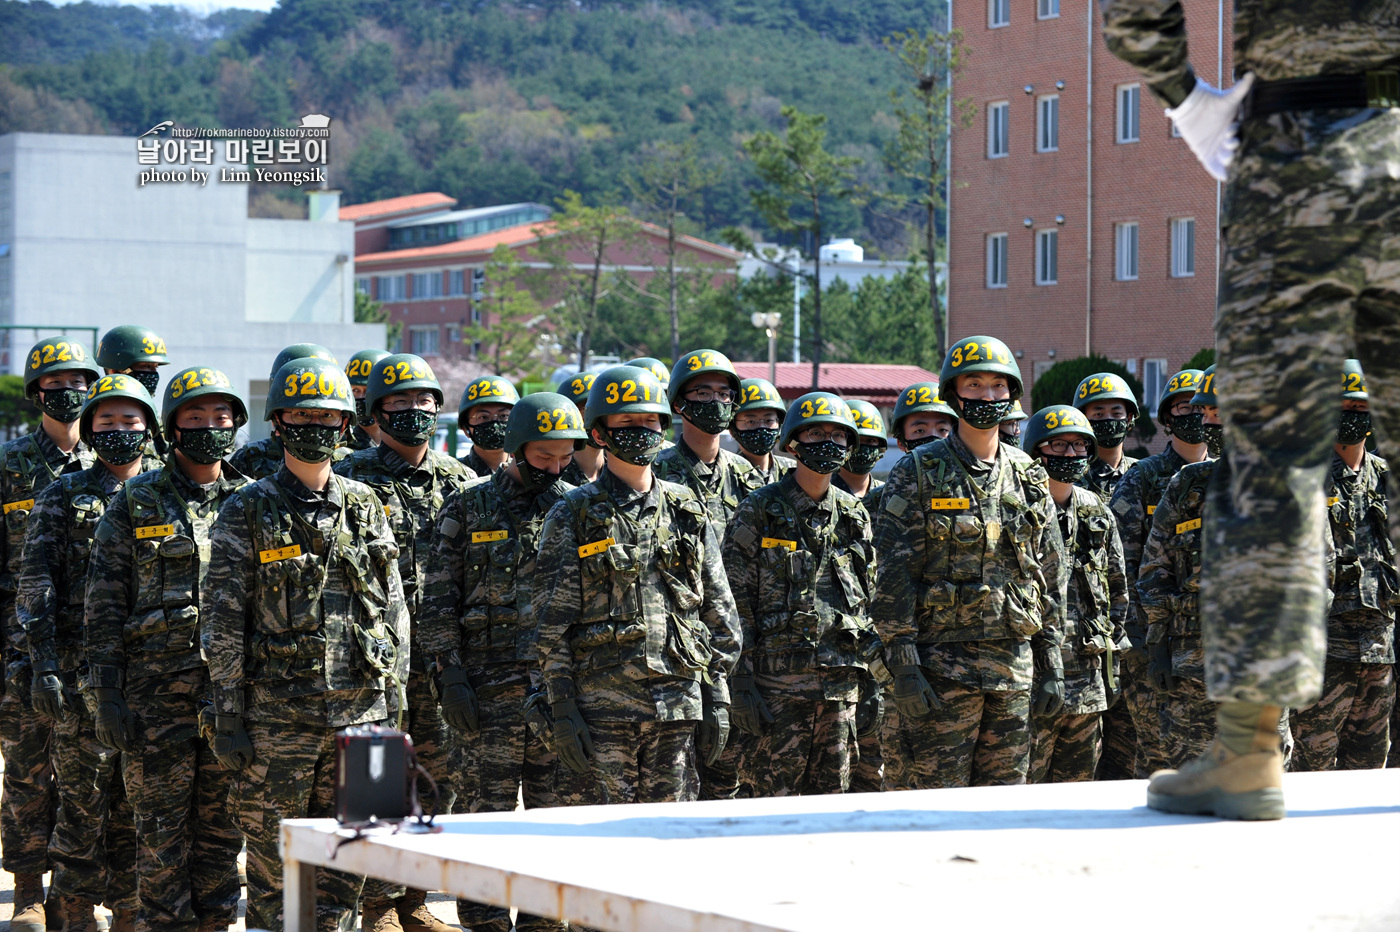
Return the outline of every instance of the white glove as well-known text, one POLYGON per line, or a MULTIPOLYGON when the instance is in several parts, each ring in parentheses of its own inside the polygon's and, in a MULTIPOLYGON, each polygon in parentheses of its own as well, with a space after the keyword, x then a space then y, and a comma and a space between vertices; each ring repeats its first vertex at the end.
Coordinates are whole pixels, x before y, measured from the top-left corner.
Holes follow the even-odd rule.
POLYGON ((1198 77, 1194 89, 1180 106, 1165 111, 1192 152, 1211 176, 1220 181, 1226 180, 1228 168, 1239 145, 1237 116, 1244 99, 1254 84, 1254 74, 1251 72, 1225 92, 1217 89, 1198 77))

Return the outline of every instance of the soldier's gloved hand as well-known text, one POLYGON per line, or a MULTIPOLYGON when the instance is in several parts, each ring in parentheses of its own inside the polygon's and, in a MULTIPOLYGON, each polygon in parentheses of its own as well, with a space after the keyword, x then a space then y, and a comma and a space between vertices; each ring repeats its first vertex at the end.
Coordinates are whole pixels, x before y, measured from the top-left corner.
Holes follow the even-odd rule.
POLYGON ((436 693, 444 718, 453 729, 465 735, 477 735, 480 729, 478 699, 469 683, 466 671, 460 666, 448 666, 435 676, 436 693))
POLYGON ((50 661, 43 661, 34 664, 31 691, 31 701, 34 709, 56 721, 60 721, 64 718, 65 708, 64 686, 58 674, 57 663, 50 661))
POLYGON ((856 706, 856 729, 858 738, 867 738, 874 732, 878 732, 883 714, 883 691, 873 678, 868 678, 862 689, 862 694, 856 706))
POLYGON ((1147 675, 1153 689, 1160 694, 1165 694, 1175 689, 1176 681, 1172 671, 1172 662, 1170 641, 1165 638, 1159 641, 1148 645, 1149 658, 1147 675))
POLYGON ((254 757, 253 747, 246 733, 240 714, 215 714, 215 732, 211 747, 216 757, 227 770, 241 771, 251 764, 254 757))
POLYGON ((99 742, 108 747, 125 752, 134 752, 136 737, 134 719, 121 690, 108 687, 92 688, 93 701, 96 709, 94 715, 95 733, 99 742))
POLYGON ((1036 686, 1032 707, 1032 714, 1038 716, 1047 716, 1056 714, 1063 707, 1065 694, 1063 671, 1058 669, 1052 669, 1044 672, 1036 686))
POLYGON ((698 734, 698 750, 706 766, 712 766, 719 758, 727 742, 730 730, 729 707, 705 697, 703 705, 703 715, 698 734))
POLYGON ((589 759, 594 756, 594 747, 586 724, 573 699, 563 699, 551 704, 555 750, 561 760, 572 770, 580 774, 587 774, 590 768, 589 759))
POLYGON ((1238 113, 1254 82, 1254 73, 1249 73, 1228 90, 1218 90, 1197 76, 1195 88, 1182 104, 1164 112, 1174 123, 1188 147, 1211 176, 1220 181, 1226 180, 1228 168, 1240 144, 1238 136, 1238 113))
POLYGON ((922 719, 943 705, 917 665, 895 667, 891 672, 894 678, 893 689, 896 707, 901 717, 912 719, 922 719))
POLYGON ((765 725, 774 722, 774 716, 757 688, 753 676, 736 676, 730 684, 731 700, 730 715, 733 725, 749 735, 760 736, 765 730, 765 725))

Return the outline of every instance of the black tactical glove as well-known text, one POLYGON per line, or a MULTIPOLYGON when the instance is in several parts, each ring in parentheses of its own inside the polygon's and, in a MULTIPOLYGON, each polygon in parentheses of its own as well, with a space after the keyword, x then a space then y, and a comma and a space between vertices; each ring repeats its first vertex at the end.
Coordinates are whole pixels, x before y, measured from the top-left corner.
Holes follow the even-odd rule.
POLYGON ((572 770, 580 774, 587 774, 590 768, 589 759, 594 756, 594 747, 587 727, 574 699, 562 699, 551 704, 553 723, 554 748, 560 759, 572 770))
POLYGON ((1044 672, 1036 685, 1031 714, 1038 716, 1047 716, 1056 714, 1064 705, 1065 689, 1063 671, 1058 669, 1052 669, 1044 672))
POLYGON ((434 676, 435 693, 445 720, 453 729, 465 735, 477 735, 480 729, 478 700, 469 683, 465 670, 459 666, 448 666, 434 676))
POLYGON ((913 720, 923 718, 929 715, 936 709, 942 708, 942 703, 917 665, 895 667, 891 672, 894 678, 893 689, 896 706, 901 717, 913 720))
POLYGON ((733 725, 743 732, 758 737, 765 731, 765 725, 773 723, 775 719, 751 676, 736 676, 730 685, 731 697, 730 715, 733 725))
POLYGON ((96 737, 102 745, 126 752, 134 752, 136 735, 133 716, 120 689, 108 687, 94 687, 91 691, 95 708, 94 719, 96 737))
POLYGON ((699 727, 697 749, 706 766, 712 766, 719 758, 727 742, 730 730, 729 706, 713 701, 707 697, 703 701, 703 717, 699 727))
POLYGON ((215 733, 211 747, 216 757, 227 770, 241 771, 251 764, 254 756, 253 746, 245 731, 241 714, 215 714, 215 733))
POLYGON ((1125 634, 1127 645, 1123 648, 1125 657, 1137 663, 1147 663, 1148 655, 1145 634, 1134 627, 1129 627, 1125 634))
POLYGON ((64 717, 66 707, 64 693, 64 686, 58 672, 57 662, 52 661, 40 661, 33 665, 33 676, 31 688, 31 700, 34 710, 56 721, 61 721, 64 717))
POLYGON ((883 715, 883 691, 873 677, 868 677, 862 688, 862 694, 856 706, 856 729, 858 738, 865 738, 878 732, 883 715))
POLYGON ((1149 658, 1148 663, 1148 678, 1154 690, 1160 694, 1166 694, 1173 690, 1177 684, 1172 672, 1172 663, 1170 642, 1167 637, 1159 641, 1148 645, 1149 658))

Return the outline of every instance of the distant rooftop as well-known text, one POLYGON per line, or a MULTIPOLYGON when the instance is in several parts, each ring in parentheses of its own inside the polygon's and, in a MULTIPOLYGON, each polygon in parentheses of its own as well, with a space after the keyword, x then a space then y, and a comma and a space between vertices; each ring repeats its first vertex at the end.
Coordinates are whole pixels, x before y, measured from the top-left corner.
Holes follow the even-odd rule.
POLYGON ((541 212, 547 217, 551 210, 546 206, 531 202, 454 210, 413 217, 389 224, 390 229, 403 229, 416 226, 463 221, 473 221, 520 213, 541 212))
POLYGON ((445 209, 455 206, 457 200, 439 192, 430 192, 403 196, 348 206, 340 208, 339 217, 341 221, 357 221, 390 217, 398 214, 419 212, 427 208, 439 207, 445 209))
MULTIPOLYGON (((892 405, 902 390, 915 382, 938 381, 938 374, 913 365, 887 364, 823 363, 820 367, 820 388, 850 400, 866 400, 878 405, 892 405)), ((783 398, 791 400, 811 390, 812 363, 778 362, 776 366, 775 386, 783 398)), ((768 362, 736 362, 732 363, 740 378, 768 378, 768 362)))

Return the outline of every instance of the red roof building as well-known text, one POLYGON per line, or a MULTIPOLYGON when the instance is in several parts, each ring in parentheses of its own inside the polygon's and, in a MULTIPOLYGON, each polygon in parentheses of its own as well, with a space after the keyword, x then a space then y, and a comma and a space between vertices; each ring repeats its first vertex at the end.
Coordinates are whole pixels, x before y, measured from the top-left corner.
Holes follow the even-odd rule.
MULTIPOLYGON (((821 390, 829 391, 847 400, 865 400, 884 410, 893 408, 900 392, 911 384, 924 381, 938 382, 938 375, 918 366, 851 363, 823 363, 819 369, 821 390)), ((791 401, 811 390, 811 363, 777 362, 775 386, 785 400, 791 401)), ((741 378, 769 378, 768 362, 736 362, 732 363, 741 378)))

